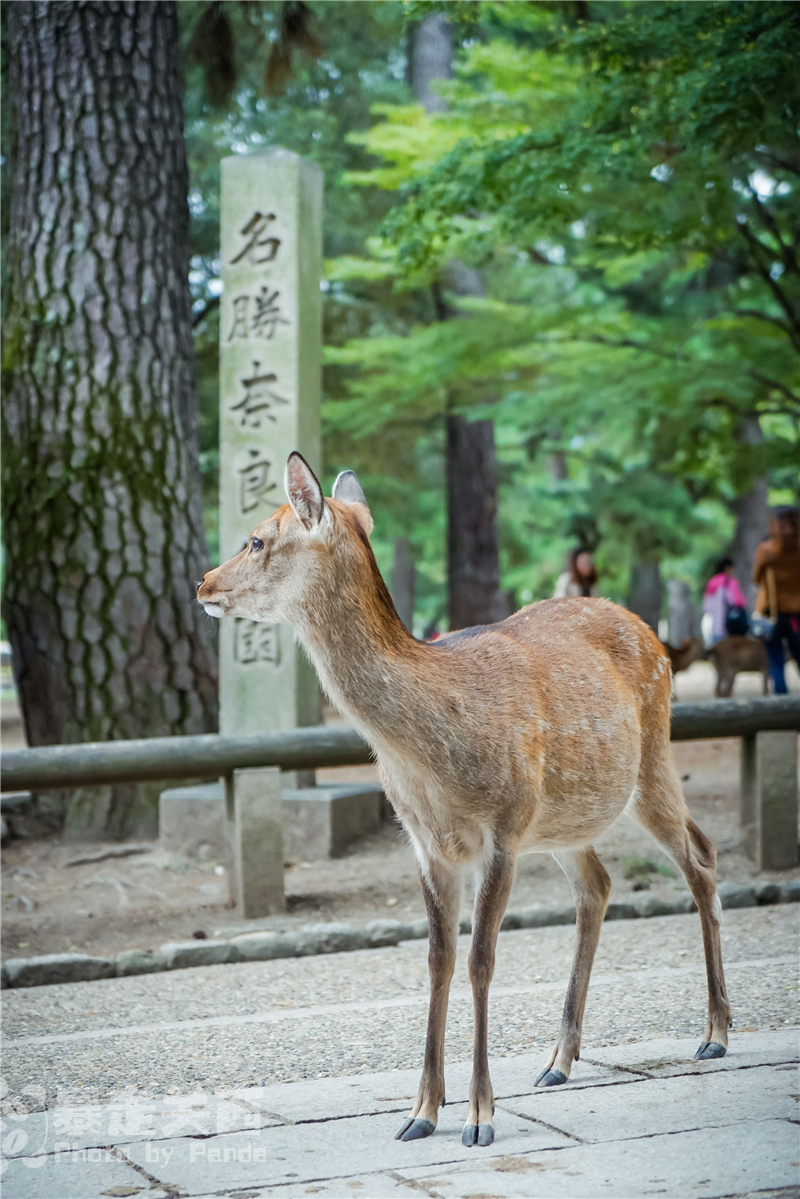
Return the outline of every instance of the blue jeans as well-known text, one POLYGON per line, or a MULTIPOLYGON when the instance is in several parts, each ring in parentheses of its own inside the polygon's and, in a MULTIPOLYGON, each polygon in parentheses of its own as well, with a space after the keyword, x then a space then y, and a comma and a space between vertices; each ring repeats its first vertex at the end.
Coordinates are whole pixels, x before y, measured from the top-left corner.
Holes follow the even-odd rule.
POLYGON ((787 694, 784 668, 784 643, 788 648, 789 652, 800 667, 800 613, 779 613, 772 635, 764 641, 775 694, 787 694))

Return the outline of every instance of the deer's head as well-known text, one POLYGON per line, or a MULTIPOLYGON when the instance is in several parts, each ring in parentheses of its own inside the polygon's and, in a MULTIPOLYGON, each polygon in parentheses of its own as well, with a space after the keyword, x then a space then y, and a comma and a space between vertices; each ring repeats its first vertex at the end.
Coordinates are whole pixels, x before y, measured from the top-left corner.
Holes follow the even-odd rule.
POLYGON ((298 452, 289 455, 283 482, 289 502, 255 528, 241 552, 205 575, 196 595, 208 614, 218 618, 230 616, 271 623, 304 623, 305 616, 323 613, 327 599, 356 582, 355 593, 363 592, 363 582, 377 571, 369 542, 372 519, 356 475, 351 470, 339 474, 330 500, 325 499, 316 476, 298 452))

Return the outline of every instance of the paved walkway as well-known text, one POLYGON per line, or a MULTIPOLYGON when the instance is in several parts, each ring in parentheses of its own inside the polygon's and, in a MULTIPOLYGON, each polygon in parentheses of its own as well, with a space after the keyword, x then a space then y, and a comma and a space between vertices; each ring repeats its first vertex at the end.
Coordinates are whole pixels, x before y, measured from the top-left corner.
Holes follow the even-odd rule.
POLYGON ((702 1029, 705 984, 696 915, 605 926, 588 1006, 583 1057, 566 1087, 535 1092, 532 1085, 558 1023, 574 929, 556 928, 501 935, 490 1019, 497 1139, 490 1148, 466 1150, 460 1142, 469 1077, 469 1001, 464 962, 468 940, 461 937, 448 1040, 448 1102, 433 1138, 408 1144, 393 1140, 416 1092, 424 1035, 426 988, 424 943, 334 957, 223 966, 83 984, 5 992, 3 1199, 94 1199, 101 1196, 196 1199, 213 1195, 250 1199, 272 1196, 422 1196, 467 1199, 513 1196, 736 1196, 798 1194, 800 1154, 797 1006, 797 909, 793 906, 725 912, 723 943, 736 1028, 727 1058, 703 1064, 691 1061, 702 1029))

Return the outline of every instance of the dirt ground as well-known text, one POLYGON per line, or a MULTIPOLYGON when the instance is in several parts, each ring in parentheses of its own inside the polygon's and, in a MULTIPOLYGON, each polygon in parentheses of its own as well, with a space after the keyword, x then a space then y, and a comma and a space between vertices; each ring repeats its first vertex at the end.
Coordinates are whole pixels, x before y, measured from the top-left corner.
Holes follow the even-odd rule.
MULTIPOLYGON (((12 841, 2 851, 3 958, 61 952, 82 952, 111 955, 128 948, 155 949, 167 941, 188 939, 197 932, 213 937, 261 927, 281 928, 318 920, 339 920, 362 924, 379 917, 417 919, 425 915, 413 855, 398 825, 386 824, 379 833, 359 841, 341 859, 301 863, 286 870, 287 915, 243 923, 229 905, 227 880, 223 863, 185 861, 159 851, 157 842, 146 843, 146 852, 70 865, 77 858, 131 846, 12 841)), ((780 880, 800 876, 800 870, 758 874, 740 846, 738 810, 739 743, 736 739, 675 744, 674 754, 692 816, 717 845, 719 879, 743 882, 755 878, 780 880)), ((613 881, 612 900, 624 900, 636 889, 664 895, 685 889, 685 883, 648 835, 625 817, 595 845, 613 881)), ((511 910, 534 904, 571 902, 569 887, 557 864, 546 855, 529 855, 520 860, 510 904, 511 910)), ((698 663, 677 681, 679 699, 710 698, 712 674, 706 663, 698 663)), ((318 771, 319 781, 346 779, 364 781, 376 777, 371 767, 318 771)), ((739 677, 735 694, 760 693, 758 676, 739 677)), ((463 914, 469 912, 471 896, 469 885, 464 895, 463 914)), ((798 679, 793 672, 790 683, 796 692, 798 679)))

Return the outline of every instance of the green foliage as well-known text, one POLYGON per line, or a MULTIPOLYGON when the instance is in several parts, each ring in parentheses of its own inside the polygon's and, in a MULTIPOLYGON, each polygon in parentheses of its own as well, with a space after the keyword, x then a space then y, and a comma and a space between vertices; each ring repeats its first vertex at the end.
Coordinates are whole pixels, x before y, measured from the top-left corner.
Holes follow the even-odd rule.
POLYGON ((622 599, 630 563, 638 557, 661 557, 683 578, 731 537, 730 502, 765 472, 783 501, 798 493, 798 281, 796 252, 799 78, 790 65, 800 48, 796 6, 770 3, 591 5, 587 22, 565 5, 410 5, 415 20, 442 9, 457 20, 481 18, 462 48, 455 79, 438 87, 450 107, 430 115, 417 106, 382 107, 383 121, 356 139, 386 164, 348 179, 401 191, 368 261, 394 265, 397 288, 443 295, 461 318, 437 325, 434 312, 408 330, 375 330, 328 354, 343 373, 348 398, 326 405, 328 428, 354 445, 404 437, 417 448, 438 445, 440 417, 451 408, 495 418, 501 467, 504 582, 524 596, 544 594, 558 571, 568 539, 591 521, 599 536, 604 591, 622 599), (470 301, 446 295, 448 264, 458 258, 482 268, 486 298, 470 301), (565 477, 551 476, 546 461, 556 453, 565 459, 565 477), (754 446, 745 426, 759 420, 763 441, 754 446))
POLYGON ((187 0, 179 8, 185 54, 187 133, 191 178, 191 276, 195 302, 203 464, 212 539, 216 504, 219 157, 279 143, 314 159, 325 169, 325 477, 347 466, 359 471, 376 517, 375 551, 388 573, 394 536, 410 535, 418 569, 418 624, 442 617, 445 582, 443 416, 450 410, 495 420, 501 490, 501 565, 504 584, 520 601, 549 594, 571 543, 597 541, 603 593, 624 600, 633 561, 658 555, 667 573, 698 583, 707 558, 723 550, 733 534, 732 501, 766 472, 775 500, 790 501, 798 495, 798 252, 798 6, 778 3, 498 3, 315 3, 303 18, 320 48, 298 46, 281 96, 266 94, 266 59, 284 35, 280 4, 223 5, 235 55, 235 81, 226 106, 213 105, 191 43, 204 5, 187 0), (405 80, 407 31, 434 11, 446 12, 460 45, 454 78, 437 86, 449 108, 433 115, 412 103, 405 80), (453 295, 452 260, 479 267, 486 289, 480 300, 453 295), (755 418, 764 437, 758 445, 745 432, 755 418))

